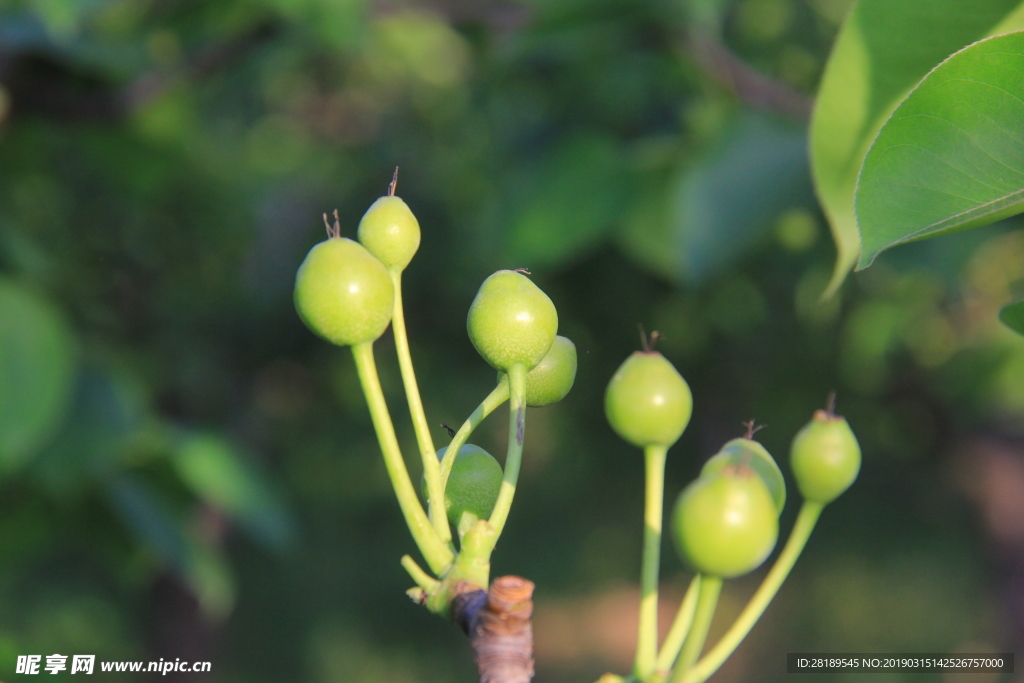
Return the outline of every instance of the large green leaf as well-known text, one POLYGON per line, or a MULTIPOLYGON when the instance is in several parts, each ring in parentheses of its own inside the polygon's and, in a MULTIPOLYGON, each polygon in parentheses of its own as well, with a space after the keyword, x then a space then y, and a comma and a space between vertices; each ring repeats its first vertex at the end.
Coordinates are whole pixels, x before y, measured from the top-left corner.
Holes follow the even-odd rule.
POLYGON ((1024 5, 1018 0, 860 0, 843 25, 823 75, 810 129, 812 171, 818 195, 830 222, 838 253, 830 292, 836 289, 859 258, 860 240, 854 215, 854 194, 858 175, 868 149, 886 119, 913 86, 941 61, 966 45, 986 36, 1024 28, 1024 5))
POLYGON ((933 70, 908 96, 885 123, 864 161, 854 202, 862 243, 859 267, 868 267, 879 252, 897 244, 957 230, 981 226, 1024 211, 1024 124, 1024 33, 1018 32, 982 40, 958 52, 933 70))
POLYGON ((9 468, 23 462, 50 438, 65 412, 73 389, 74 345, 70 332, 60 312, 40 296, 9 280, 0 279, 0 467, 9 468))
POLYGON ((1000 318, 1005 325, 1019 334, 1024 335, 1024 300, 1021 300, 1007 305, 1000 311, 1000 318))

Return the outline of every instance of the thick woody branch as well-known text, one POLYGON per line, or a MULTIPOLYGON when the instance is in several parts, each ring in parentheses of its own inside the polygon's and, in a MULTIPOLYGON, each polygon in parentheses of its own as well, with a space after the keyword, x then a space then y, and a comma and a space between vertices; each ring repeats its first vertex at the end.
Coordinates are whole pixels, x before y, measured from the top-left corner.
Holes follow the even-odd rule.
POLYGON ((461 584, 452 603, 454 619, 470 638, 480 676, 480 683, 529 683, 534 676, 532 621, 534 583, 516 576, 504 576, 494 580, 488 592, 469 584, 461 584))

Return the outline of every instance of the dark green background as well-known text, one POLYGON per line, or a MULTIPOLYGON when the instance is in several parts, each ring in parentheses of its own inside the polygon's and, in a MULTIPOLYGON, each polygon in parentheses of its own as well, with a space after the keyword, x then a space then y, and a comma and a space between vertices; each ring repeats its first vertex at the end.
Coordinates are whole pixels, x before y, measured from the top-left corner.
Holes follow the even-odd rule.
MULTIPOLYGON (((521 487, 493 566, 496 574, 518 573, 536 581, 537 681, 591 681, 608 669, 625 673, 631 659, 641 536, 642 459, 604 423, 601 396, 614 368, 639 345, 638 322, 665 335, 659 347, 689 381, 695 398, 693 422, 668 459, 669 501, 751 417, 769 426, 757 435, 784 467, 790 438, 832 391, 864 446, 862 477, 826 512, 794 574, 751 637, 713 681, 786 680, 786 652, 1012 650, 1024 642, 1024 343, 1000 326, 995 314, 1024 280, 1024 236, 1007 225, 897 249, 820 304, 835 253, 809 183, 805 125, 817 80, 848 2, 841 0, 591 0, 409 3, 326 0, 0 0, 0 678, 13 681, 17 654, 96 654, 99 659, 212 659, 214 671, 178 681, 410 682, 475 681, 468 644, 458 631, 408 602, 400 555, 414 551, 385 475, 349 353, 318 340, 301 325, 290 302, 294 274, 306 251, 324 236, 320 214, 338 207, 345 236, 401 166, 398 189, 423 225, 423 246, 405 275, 407 320, 429 420, 457 425, 493 386, 494 372, 474 354, 465 332, 465 313, 479 283, 494 269, 528 267, 559 309, 560 328, 580 349, 577 386, 561 405, 530 411, 521 487)), ((377 356, 407 457, 413 448, 389 332, 377 356)), ((668 544, 662 566, 667 595, 677 600, 688 576, 668 544)), ((498 411, 473 440, 497 455, 504 451, 504 411, 498 411)), ((721 612, 734 615, 756 585, 757 575, 728 584, 721 612)), ((886 682, 910 677, 838 674, 801 680, 886 682)), ((793 490, 782 521, 788 530, 799 502, 793 490)))

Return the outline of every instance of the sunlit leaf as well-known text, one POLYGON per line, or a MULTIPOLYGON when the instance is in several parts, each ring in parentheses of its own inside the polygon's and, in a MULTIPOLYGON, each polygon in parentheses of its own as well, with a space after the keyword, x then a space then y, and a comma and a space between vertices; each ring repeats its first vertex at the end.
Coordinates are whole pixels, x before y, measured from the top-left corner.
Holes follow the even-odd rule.
POLYGON ((838 253, 830 291, 836 290, 859 257, 860 241, 854 215, 854 194, 857 177, 868 149, 885 120, 910 89, 939 62, 966 45, 988 35, 1024 28, 1024 13, 1018 0, 905 0, 860 0, 843 25, 822 79, 811 124, 811 163, 817 193, 830 222, 838 253))
POLYGON ((1005 325, 1019 334, 1024 335, 1024 299, 1007 305, 1003 307, 1000 313, 1000 319, 1005 325))
POLYGON ((71 395, 74 366, 74 346, 70 331, 59 311, 42 297, 11 281, 0 279, 0 467, 10 468, 23 462, 48 440, 63 417, 71 395))
POLYGON ((866 157, 856 193, 855 207, 863 245, 859 267, 868 267, 879 252, 897 244, 953 231, 981 226, 1024 211, 1024 82, 1019 76, 1024 70, 1024 32, 988 38, 961 50, 931 72, 903 101, 884 125, 866 157))

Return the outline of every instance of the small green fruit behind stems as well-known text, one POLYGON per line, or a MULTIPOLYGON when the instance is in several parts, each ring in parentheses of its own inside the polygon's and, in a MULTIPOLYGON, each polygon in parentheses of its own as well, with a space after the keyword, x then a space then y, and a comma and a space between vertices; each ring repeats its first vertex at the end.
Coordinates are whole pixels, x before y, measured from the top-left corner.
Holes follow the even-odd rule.
POLYGON ((558 324, 556 309, 547 295, 522 273, 509 270, 501 270, 488 277, 481 286, 471 305, 467 320, 467 329, 473 345, 484 359, 494 368, 507 373, 514 365, 521 365, 528 371, 540 363, 549 350, 555 338, 558 324))
POLYGON ((405 270, 417 251, 421 241, 421 233, 418 221, 404 201, 396 196, 383 196, 376 200, 365 213, 358 226, 358 240, 389 269, 405 270))
POLYGON ((808 424, 795 436, 791 450, 791 467, 801 493, 805 499, 825 505, 831 502, 848 489, 859 473, 861 462, 861 449, 845 418, 824 410, 818 410, 808 424))
MULTIPOLYGON (((444 490, 445 507, 449 521, 459 529, 464 514, 469 513, 476 519, 488 519, 493 510, 500 489, 503 476, 502 468, 495 458, 482 448, 472 444, 467 444, 461 447, 455 459, 444 490)), ((438 460, 443 459, 448 447, 444 447, 437 451, 438 460)), ((425 496, 425 479, 420 486, 425 496)))
POLYGON ((360 244, 347 238, 333 237, 314 246, 299 267, 295 280, 294 299, 297 313, 310 330, 330 342, 340 346, 352 346, 373 341, 381 336, 391 320, 394 300, 393 284, 384 265, 360 244))
POLYGON ((701 471, 701 478, 721 473, 730 469, 749 467, 762 479, 772 497, 778 514, 782 512, 786 499, 786 485, 780 469, 773 458, 759 442, 745 438, 737 438, 726 443, 718 453, 706 462, 701 471))
POLYGON ((778 536, 778 518, 772 497, 762 480, 751 469, 727 471, 710 476, 702 476, 688 486, 677 500, 672 521, 674 536, 683 559, 701 574, 725 578, 733 578, 747 573, 758 567, 768 556, 774 547, 778 536))
POLYGON ((451 471, 456 455, 472 433, 483 420, 501 405, 509 400, 510 393, 508 383, 499 383, 477 408, 473 412, 454 435, 440 464, 440 479, 443 487, 451 471), (452 448, 458 449, 453 452, 452 448))
POLYGON ((678 440, 688 423, 692 412, 692 395, 688 385, 672 364, 659 353, 652 351, 640 351, 632 354, 616 371, 607 388, 605 398, 605 410, 608 421, 621 438, 638 447, 653 445, 669 447, 678 440))
MULTIPOLYGON (((577 356, 575 344, 566 337, 556 335, 551 347, 540 363, 527 373, 526 402, 529 407, 544 407, 558 402, 564 398, 572 388, 577 370, 577 356)), ((507 374, 498 372, 498 382, 507 382, 507 374)))

